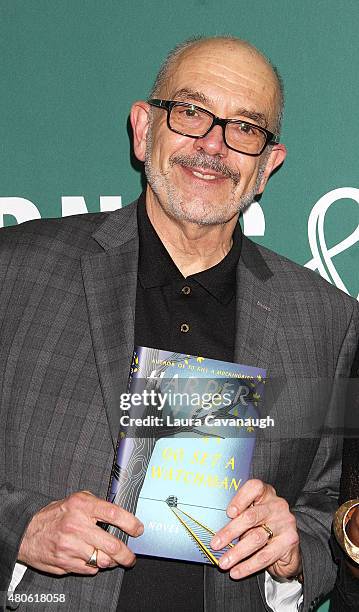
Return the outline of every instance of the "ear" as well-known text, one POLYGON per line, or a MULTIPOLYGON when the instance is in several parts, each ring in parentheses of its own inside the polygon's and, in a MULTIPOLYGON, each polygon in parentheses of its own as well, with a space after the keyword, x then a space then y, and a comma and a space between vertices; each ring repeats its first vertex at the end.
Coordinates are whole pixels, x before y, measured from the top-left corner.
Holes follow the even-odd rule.
POLYGON ((269 178, 273 171, 283 163, 286 156, 287 152, 285 145, 278 143, 273 146, 270 154, 268 158, 266 166, 263 174, 259 188, 257 193, 259 194, 263 192, 269 178))
POLYGON ((143 101, 137 101, 132 105, 130 115, 131 127, 132 125, 134 139, 133 144, 135 155, 139 161, 144 161, 145 157, 147 131, 149 124, 149 112, 150 108, 149 104, 143 101))

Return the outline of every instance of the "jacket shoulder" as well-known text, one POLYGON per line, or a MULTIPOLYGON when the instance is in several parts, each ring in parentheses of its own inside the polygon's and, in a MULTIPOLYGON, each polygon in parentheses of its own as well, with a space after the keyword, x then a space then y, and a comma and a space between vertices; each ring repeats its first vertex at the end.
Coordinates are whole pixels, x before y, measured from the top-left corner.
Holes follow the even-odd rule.
POLYGON ((104 225, 112 219, 118 220, 127 217, 135 202, 113 212, 86 213, 61 218, 39 219, 28 221, 21 224, 0 229, 0 249, 2 253, 10 251, 14 253, 25 249, 47 251, 62 252, 68 256, 77 259, 86 253, 101 252, 102 248, 93 238, 94 234, 104 225))
POLYGON ((85 213, 87 214, 76 215, 63 218, 39 219, 28 221, 24 223, 0 229, 0 250, 14 249, 29 246, 44 248, 54 246, 57 244, 57 248, 62 247, 71 251, 78 251, 85 250, 90 240, 92 234, 105 220, 108 213, 85 213))
POLYGON ((265 271, 268 280, 276 291, 282 295, 284 299, 291 300, 293 296, 304 304, 327 301, 329 303, 341 305, 347 310, 355 313, 359 318, 359 304, 355 299, 326 280, 320 274, 293 261, 284 256, 277 253, 266 247, 259 245, 245 237, 244 245, 245 256, 248 262, 252 259, 255 259, 257 268, 265 271))

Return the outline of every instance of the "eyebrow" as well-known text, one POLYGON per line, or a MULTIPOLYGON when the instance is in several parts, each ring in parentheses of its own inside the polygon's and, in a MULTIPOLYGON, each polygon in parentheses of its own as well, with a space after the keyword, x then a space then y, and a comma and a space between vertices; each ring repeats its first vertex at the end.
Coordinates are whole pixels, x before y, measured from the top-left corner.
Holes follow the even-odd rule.
MULTIPOLYGON (((185 88, 183 88, 174 93, 174 99, 184 101, 189 99, 198 102, 207 106, 214 106, 214 101, 201 92, 185 88)), ((245 117, 256 122, 264 127, 267 127, 267 118, 265 114, 260 112, 250 110, 244 107, 239 107, 234 113, 234 115, 238 115, 242 117, 245 117)))

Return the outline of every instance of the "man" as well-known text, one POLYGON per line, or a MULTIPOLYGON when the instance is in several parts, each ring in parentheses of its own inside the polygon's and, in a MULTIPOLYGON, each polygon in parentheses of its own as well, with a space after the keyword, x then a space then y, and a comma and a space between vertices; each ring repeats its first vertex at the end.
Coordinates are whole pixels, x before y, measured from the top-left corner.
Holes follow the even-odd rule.
MULTIPOLYGON (((327 542, 338 488, 340 443, 326 435, 301 438, 303 429, 318 408, 310 397, 303 402, 295 382, 306 376, 341 377, 349 373, 358 335, 358 304, 311 273, 244 238, 237 223, 239 211, 264 189, 270 174, 283 162, 286 152, 278 138, 283 94, 276 72, 265 58, 248 43, 227 37, 187 42, 171 54, 160 71, 149 102, 135 102, 131 112, 135 155, 145 163, 148 186, 140 201, 114 213, 32 223, 3 231, 1 267, 2 309, 2 441, 0 534, 1 592, 8 590, 17 559, 27 568, 17 589, 25 596, 19 609, 33 609, 30 594, 51 594, 54 609, 78 610, 169 610, 279 610, 312 609, 334 584, 335 570, 327 542), (266 367, 270 376, 290 379, 286 393, 278 396, 273 408, 280 437, 265 433, 257 442, 251 478, 235 495, 228 510, 229 524, 214 536, 212 544, 219 549, 238 535, 244 537, 221 561, 222 572, 210 567, 143 559, 130 571, 135 559, 129 548, 96 525, 97 520, 117 525, 130 535, 141 536, 142 524, 128 512, 104 501, 119 425, 119 394, 125 390, 134 343, 266 367)), ((336 406, 332 401, 317 419, 322 430, 335 416, 336 406)))

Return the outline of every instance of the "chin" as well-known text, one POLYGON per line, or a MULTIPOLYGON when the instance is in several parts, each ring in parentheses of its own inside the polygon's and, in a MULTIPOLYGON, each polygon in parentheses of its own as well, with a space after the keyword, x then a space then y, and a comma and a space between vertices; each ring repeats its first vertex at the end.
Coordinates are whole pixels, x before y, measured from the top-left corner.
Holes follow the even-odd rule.
POLYGON ((200 201, 193 201, 189 204, 183 202, 173 201, 170 197, 165 208, 168 215, 177 220, 204 226, 213 225, 218 225, 226 223, 239 213, 240 206, 231 206, 200 201))

